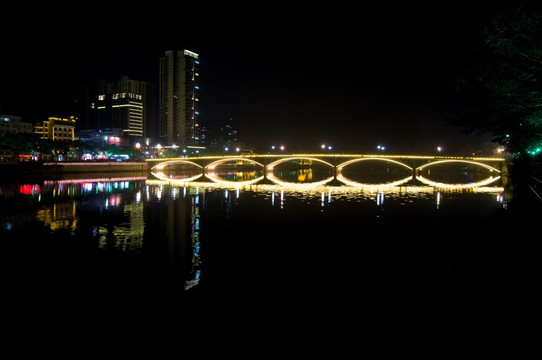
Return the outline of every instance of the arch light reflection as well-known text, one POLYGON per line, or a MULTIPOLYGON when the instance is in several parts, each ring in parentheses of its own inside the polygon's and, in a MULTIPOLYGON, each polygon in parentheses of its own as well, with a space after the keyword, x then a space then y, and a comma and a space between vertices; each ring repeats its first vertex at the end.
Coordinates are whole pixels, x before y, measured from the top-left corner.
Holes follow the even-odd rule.
POLYGON ((490 177, 481 181, 476 182, 472 183, 462 184, 451 184, 436 182, 432 181, 421 176, 416 176, 416 179, 422 183, 436 188, 451 189, 455 190, 462 189, 466 189, 479 187, 483 186, 488 185, 500 179, 501 176, 494 177, 490 177))
POLYGON ((381 189, 395 187, 406 183, 411 180, 412 180, 412 176, 408 176, 402 179, 395 181, 387 183, 379 183, 375 184, 363 183, 356 182, 349 179, 340 174, 337 175, 337 180, 349 186, 365 188, 376 188, 381 189))
POLYGON ((223 185, 237 185, 242 186, 254 184, 264 179, 264 175, 250 180, 238 181, 232 181, 224 180, 217 176, 216 177, 216 173, 212 172, 210 173, 206 173, 205 176, 206 177, 215 183, 223 185))
POLYGON ((299 199, 312 199, 323 205, 331 204, 332 199, 338 199, 356 201, 361 199, 375 201, 377 205, 382 205, 385 199, 426 199, 436 197, 438 207, 442 193, 466 192, 479 193, 495 193, 497 201, 502 203, 504 188, 495 186, 480 186, 472 188, 449 185, 442 189, 438 189, 432 186, 425 185, 409 186, 390 186, 385 188, 373 185, 367 186, 344 186, 284 183, 284 185, 274 184, 252 184, 225 182, 195 181, 189 182, 177 179, 166 180, 146 180, 147 185, 160 187, 165 186, 183 187, 183 192, 198 193, 203 189, 221 190, 235 192, 237 199, 241 191, 247 191, 261 193, 268 196, 272 204, 280 200, 281 208, 286 198, 291 197, 299 199))
POLYGON ((327 178, 323 180, 314 182, 306 183, 300 183, 288 182, 284 181, 277 177, 271 172, 273 171, 269 171, 267 174, 267 179, 273 182, 278 185, 283 186, 293 186, 301 188, 312 188, 326 184, 333 180, 333 176, 327 178))
POLYGON ((184 183, 193 181, 198 179, 204 175, 200 173, 196 175, 195 176, 181 179, 173 179, 169 178, 169 176, 163 172, 159 172, 155 173, 156 172, 151 172, 152 175, 161 180, 168 181, 168 182, 173 181, 181 182, 184 183))

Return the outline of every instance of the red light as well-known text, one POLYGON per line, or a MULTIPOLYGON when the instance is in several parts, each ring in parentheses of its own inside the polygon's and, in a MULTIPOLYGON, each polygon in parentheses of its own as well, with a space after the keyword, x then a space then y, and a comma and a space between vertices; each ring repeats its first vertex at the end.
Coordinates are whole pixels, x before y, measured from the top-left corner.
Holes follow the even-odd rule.
POLYGON ((32 185, 28 184, 23 184, 19 186, 20 190, 20 193, 26 195, 38 194, 40 190, 40 186, 37 184, 32 185))

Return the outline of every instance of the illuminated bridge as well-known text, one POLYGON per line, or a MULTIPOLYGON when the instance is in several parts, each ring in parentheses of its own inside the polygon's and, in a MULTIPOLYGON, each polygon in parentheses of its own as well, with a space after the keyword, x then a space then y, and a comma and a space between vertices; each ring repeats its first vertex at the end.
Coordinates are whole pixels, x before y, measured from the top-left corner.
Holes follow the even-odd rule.
POLYGON ((251 184, 263 181, 269 181, 279 184, 284 183, 273 174, 274 167, 283 163, 294 162, 309 164, 319 163, 329 167, 333 175, 325 180, 310 184, 315 185, 333 182, 337 184, 357 186, 375 184, 365 184, 349 180, 342 175, 342 170, 350 165, 366 161, 373 161, 390 163, 407 170, 408 176, 399 180, 379 185, 395 186, 411 181, 439 187, 463 187, 468 188, 486 185, 499 179, 503 170, 504 159, 496 157, 473 157, 439 156, 363 154, 252 154, 240 155, 209 156, 147 159, 151 173, 159 179, 170 181, 170 177, 161 173, 166 167, 176 165, 189 165, 200 170, 196 175, 180 180, 187 182, 202 178, 217 182, 233 184, 234 182, 222 180, 213 175, 213 171, 217 166, 227 164, 250 164, 261 168, 263 175, 247 181, 235 182, 236 184, 251 184), (456 163, 484 168, 489 171, 491 176, 482 181, 462 185, 454 184, 436 183, 422 176, 421 171, 431 166, 445 163, 456 163))

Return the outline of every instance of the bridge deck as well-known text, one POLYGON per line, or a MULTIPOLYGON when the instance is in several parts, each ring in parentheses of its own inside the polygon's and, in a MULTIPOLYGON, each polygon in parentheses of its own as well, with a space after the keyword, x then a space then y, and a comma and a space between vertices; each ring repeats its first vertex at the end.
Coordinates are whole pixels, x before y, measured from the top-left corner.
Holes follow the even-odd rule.
POLYGON ((276 183, 285 183, 274 176, 273 169, 276 165, 293 160, 310 160, 324 163, 333 169, 333 175, 322 182, 336 181, 349 185, 368 185, 349 180, 342 175, 343 168, 354 163, 366 160, 373 160, 390 162, 405 167, 410 171, 410 175, 398 181, 378 185, 382 186, 390 186, 405 183, 409 181, 418 182, 440 187, 451 187, 460 188, 480 186, 495 182, 500 176, 491 176, 482 181, 460 185, 454 184, 435 183, 423 177, 421 171, 429 165, 450 162, 473 164, 501 174, 503 169, 504 158, 480 157, 441 156, 429 155, 398 155, 376 154, 236 154, 230 155, 166 158, 146 159, 154 175, 163 180, 171 181, 170 177, 166 175, 161 176, 153 171, 159 171, 166 166, 180 163, 193 165, 201 169, 199 174, 182 181, 190 181, 201 177, 208 178, 215 182, 225 182, 215 177, 211 173, 216 166, 232 161, 244 160, 263 167, 263 173, 261 177, 244 182, 248 184, 258 182, 262 180, 270 180, 276 183), (495 164, 498 164, 496 169, 495 164))
POLYGON ((175 160, 203 160, 208 159, 208 160, 232 158, 286 158, 290 157, 297 158, 310 157, 333 158, 362 158, 403 159, 414 160, 418 159, 423 160, 460 160, 483 161, 488 161, 503 162, 505 159, 501 157, 486 157, 464 156, 425 155, 400 155, 378 154, 334 154, 316 153, 282 154, 276 153, 274 154, 235 154, 221 155, 199 156, 186 157, 166 158, 159 158, 145 159, 149 162, 159 162, 175 160))

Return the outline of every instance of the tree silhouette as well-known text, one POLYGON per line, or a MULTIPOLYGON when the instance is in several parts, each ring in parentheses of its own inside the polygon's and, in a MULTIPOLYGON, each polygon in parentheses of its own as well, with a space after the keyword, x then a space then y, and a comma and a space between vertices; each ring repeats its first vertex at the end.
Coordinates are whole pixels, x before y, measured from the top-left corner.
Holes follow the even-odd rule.
POLYGON ((480 35, 478 46, 475 51, 474 62, 454 84, 465 105, 466 111, 460 116, 450 121, 468 133, 490 134, 495 137, 495 141, 507 146, 508 150, 520 157, 538 154, 541 150, 542 140, 542 9, 540 2, 527 0, 505 5, 495 13, 480 35))

